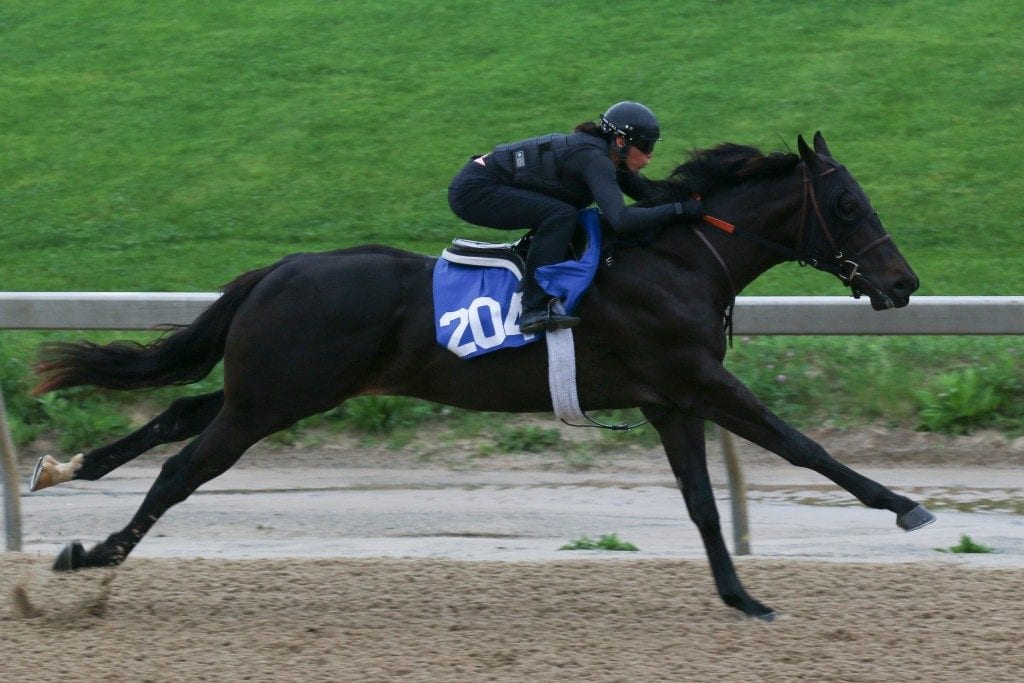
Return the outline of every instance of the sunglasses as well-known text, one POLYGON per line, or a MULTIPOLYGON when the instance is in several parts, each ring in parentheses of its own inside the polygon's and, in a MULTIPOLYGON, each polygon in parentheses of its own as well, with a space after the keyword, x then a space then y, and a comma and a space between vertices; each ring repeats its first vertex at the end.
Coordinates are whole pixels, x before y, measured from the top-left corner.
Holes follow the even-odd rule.
POLYGON ((651 154, 657 141, 648 139, 637 139, 635 140, 630 140, 630 144, 644 154, 651 154))

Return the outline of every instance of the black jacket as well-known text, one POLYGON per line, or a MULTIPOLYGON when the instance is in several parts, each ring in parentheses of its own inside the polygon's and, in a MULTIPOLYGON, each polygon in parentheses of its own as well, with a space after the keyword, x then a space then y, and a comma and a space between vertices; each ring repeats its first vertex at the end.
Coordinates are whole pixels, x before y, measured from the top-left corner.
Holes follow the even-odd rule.
POLYGON ((658 225, 681 214, 679 202, 644 208, 626 205, 622 197, 623 192, 635 200, 651 198, 651 186, 639 175, 617 170, 610 157, 610 142, 602 138, 582 133, 567 134, 552 134, 497 146, 487 157, 488 165, 494 164, 502 171, 501 175, 512 185, 537 191, 562 200, 581 210, 595 202, 613 229, 622 233, 641 231, 658 225))

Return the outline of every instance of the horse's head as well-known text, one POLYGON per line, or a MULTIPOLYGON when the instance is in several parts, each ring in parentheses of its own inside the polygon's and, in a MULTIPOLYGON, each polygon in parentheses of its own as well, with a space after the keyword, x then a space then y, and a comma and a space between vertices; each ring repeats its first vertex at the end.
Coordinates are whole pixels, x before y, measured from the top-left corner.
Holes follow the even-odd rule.
POLYGON ((907 306, 910 296, 919 286, 918 279, 901 253, 889 237, 865 193, 844 166, 835 161, 821 133, 816 132, 813 139, 814 150, 807 145, 802 136, 798 137, 798 146, 804 174, 804 205, 798 248, 801 260, 821 270, 834 274, 858 296, 867 294, 875 310, 907 306))

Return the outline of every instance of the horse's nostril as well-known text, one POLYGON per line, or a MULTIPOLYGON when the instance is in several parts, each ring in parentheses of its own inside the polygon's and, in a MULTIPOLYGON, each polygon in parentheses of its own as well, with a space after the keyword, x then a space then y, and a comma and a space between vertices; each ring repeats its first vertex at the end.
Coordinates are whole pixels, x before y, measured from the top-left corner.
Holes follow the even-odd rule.
POLYGON ((919 283, 916 278, 904 278, 895 283, 892 290, 894 294, 902 296, 908 296, 918 289, 919 283))

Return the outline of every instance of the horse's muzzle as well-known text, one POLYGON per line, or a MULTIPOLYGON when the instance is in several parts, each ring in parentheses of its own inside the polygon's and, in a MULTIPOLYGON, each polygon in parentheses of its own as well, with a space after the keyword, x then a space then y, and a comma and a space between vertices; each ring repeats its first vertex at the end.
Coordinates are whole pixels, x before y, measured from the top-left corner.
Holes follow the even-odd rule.
POLYGON ((891 289, 890 295, 893 301, 893 307, 898 308, 904 307, 909 304, 911 295, 918 289, 920 283, 917 277, 913 275, 909 275, 896 282, 891 289))
POLYGON ((909 303, 911 294, 918 288, 919 282, 916 277, 912 276, 901 278, 888 287, 880 287, 870 278, 858 273, 849 285, 855 297, 863 295, 868 297, 874 310, 883 310, 906 307, 909 303))
POLYGON ((869 297, 874 310, 883 310, 906 307, 909 303, 911 294, 919 288, 919 280, 913 275, 899 279, 887 288, 878 287, 869 280, 864 279, 856 283, 853 289, 862 293, 869 297), (867 285, 862 287, 863 283, 867 285))

